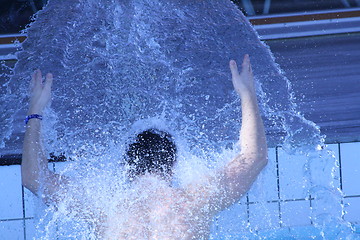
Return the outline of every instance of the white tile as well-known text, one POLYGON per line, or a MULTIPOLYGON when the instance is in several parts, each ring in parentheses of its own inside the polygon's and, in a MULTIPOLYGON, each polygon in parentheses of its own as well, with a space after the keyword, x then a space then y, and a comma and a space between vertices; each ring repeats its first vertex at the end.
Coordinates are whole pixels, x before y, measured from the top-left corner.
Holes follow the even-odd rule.
POLYGON ((308 194, 309 188, 309 180, 308 175, 305 174, 305 164, 308 159, 304 156, 294 155, 290 155, 280 148, 278 148, 279 173, 280 197, 282 200, 301 199, 307 198, 310 195, 308 194))
POLYGON ((3 240, 23 240, 24 238, 24 231, 23 220, 17 220, 13 221, 0 221, 0 239, 3 240))
POLYGON ((21 218, 23 217, 22 196, 21 178, 20 167, 19 165, 14 165, 12 166, 1 166, 0 169, 0 219, 6 219, 21 218))
POLYGON ((25 220, 25 225, 26 239, 37 239, 35 238, 36 236, 36 228, 37 220, 31 219, 27 219, 29 220, 25 220))
POLYGON ((248 193, 247 193, 243 195, 239 201, 240 204, 247 204, 248 200, 247 199, 248 193))
POLYGON ((308 170, 304 170, 304 175, 307 175, 311 178, 310 183, 312 185, 311 192, 311 196, 316 196, 323 193, 322 192, 324 188, 328 189, 334 193, 339 192, 340 184, 340 180, 337 155, 338 150, 336 145, 331 145, 323 149, 319 149, 315 151, 309 151, 307 154, 309 155, 308 160, 308 170))
POLYGON ((257 201, 263 202, 270 201, 278 199, 277 178, 276 157, 276 152, 275 148, 268 149, 268 157, 269 159, 268 164, 265 168, 260 174, 258 178, 254 183, 252 187, 249 192, 249 201, 252 202, 259 202, 257 201))
POLYGON ((360 182, 360 141, 355 143, 345 143, 340 145, 341 163, 342 177, 343 187, 343 191, 346 196, 356 195, 360 195, 360 184, 353 184, 360 182))
MULTIPOLYGON (((312 211, 312 217, 329 215, 335 218, 341 218, 343 209, 341 203, 341 196, 338 194, 333 194, 333 192, 323 191, 319 191, 315 193, 317 194, 311 196, 315 198, 315 199, 311 201, 312 211)), ((312 220, 316 221, 316 217, 312 220)))
POLYGON ((278 203, 258 203, 256 204, 250 204, 249 207, 249 216, 251 230, 252 229, 256 231, 258 230, 271 229, 279 227, 279 210, 278 203))
POLYGON ((281 215, 282 223, 283 227, 298 226, 310 225, 311 223, 310 216, 311 218, 310 202, 309 200, 305 200, 303 201, 299 201, 281 202, 281 215))
POLYGON ((334 187, 340 189, 340 175, 339 158, 339 148, 338 144, 328 144, 326 150, 327 148, 327 152, 331 158, 335 159, 335 163, 333 175, 333 183, 334 187))
POLYGON ((34 217, 35 213, 35 202, 37 197, 29 190, 25 188, 24 189, 24 195, 25 213, 25 218, 34 217))
POLYGON ((344 218, 348 221, 358 225, 360 225, 360 197, 352 197, 350 198, 345 198, 344 201, 346 214, 344 218))
POLYGON ((213 235, 221 236, 228 235, 238 234, 245 231, 247 224, 248 220, 247 213, 247 206, 243 204, 234 204, 234 205, 227 209, 221 212, 216 218, 216 227, 213 227, 214 230, 213 235))

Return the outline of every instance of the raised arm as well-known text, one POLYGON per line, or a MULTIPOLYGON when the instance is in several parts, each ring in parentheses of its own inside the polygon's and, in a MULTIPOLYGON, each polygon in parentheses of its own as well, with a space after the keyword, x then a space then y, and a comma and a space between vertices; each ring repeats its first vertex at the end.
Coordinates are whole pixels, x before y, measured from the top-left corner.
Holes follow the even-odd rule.
POLYGON ((240 134, 240 143, 241 151, 233 160, 228 162, 224 167, 217 170, 214 174, 200 178, 194 183, 189 185, 185 190, 199 208, 202 206, 210 206, 210 210, 213 214, 231 205, 240 200, 241 196, 247 192, 261 171, 267 165, 267 147, 265 133, 263 123, 259 113, 253 77, 249 56, 245 55, 242 66, 242 71, 239 73, 236 62, 230 60, 230 68, 232 75, 232 79, 235 90, 240 96, 242 108, 242 122, 240 134))
POLYGON ((28 112, 28 116, 33 116, 33 118, 28 119, 25 135, 23 147, 22 162, 21 166, 22 182, 23 185, 35 194, 39 194, 40 185, 46 201, 53 201, 54 194, 65 179, 61 180, 60 176, 54 173, 48 169, 48 163, 43 146, 41 134, 41 121, 40 117, 43 113, 44 108, 48 105, 51 98, 51 89, 53 78, 52 74, 48 73, 44 83, 42 79, 42 75, 40 70, 36 70, 32 77, 30 88, 30 103, 28 112))
POLYGON ((266 139, 263 122, 260 116, 255 89, 253 75, 251 66, 249 56, 245 54, 241 73, 239 73, 236 62, 232 60, 230 63, 233 84, 236 91, 239 95, 241 100, 242 114, 242 122, 240 134, 240 142, 241 152, 231 161, 225 167, 222 174, 223 176, 221 185, 225 187, 225 205, 231 204, 239 200, 243 194, 247 192, 261 171, 267 165, 267 148, 266 139))

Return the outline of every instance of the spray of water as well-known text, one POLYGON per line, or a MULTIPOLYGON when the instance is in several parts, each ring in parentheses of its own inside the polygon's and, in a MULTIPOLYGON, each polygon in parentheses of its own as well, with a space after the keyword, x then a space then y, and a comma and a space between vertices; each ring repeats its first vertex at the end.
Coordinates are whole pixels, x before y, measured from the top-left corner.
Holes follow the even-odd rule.
MULTIPOLYGON (((80 180, 75 183, 83 187, 82 202, 64 200, 57 208, 47 207, 39 217, 43 231, 38 234, 44 239, 53 239, 57 234, 61 237, 95 239, 100 223, 90 219, 103 219, 104 212, 108 215, 122 202, 130 207, 135 203, 125 201, 133 193, 139 198, 146 198, 147 192, 128 191, 124 174, 123 156, 127 145, 137 133, 149 128, 157 128, 171 133, 177 141, 179 162, 175 174, 175 185, 185 185, 195 179, 198 174, 205 174, 220 161, 230 160, 236 151, 231 149, 237 140, 240 126, 240 102, 233 90, 228 67, 228 59, 241 60, 244 54, 250 53, 254 73, 258 83, 257 89, 270 146, 281 145, 287 152, 309 156, 306 173, 311 175, 311 195, 320 201, 313 209, 313 220, 319 228, 324 228, 325 236, 330 222, 340 224, 336 210, 339 206, 339 194, 332 185, 332 174, 335 160, 323 150, 324 140, 315 124, 305 119, 297 110, 289 81, 284 77, 267 46, 260 42, 257 34, 234 4, 227 0, 192 1, 188 0, 88 0, 50 0, 47 6, 36 15, 36 20, 26 30, 28 38, 22 45, 22 49, 17 55, 18 61, 11 76, 2 88, 1 105, 4 110, 1 114, 1 146, 3 147, 11 134, 15 113, 26 109, 27 88, 31 72, 37 68, 55 75, 52 106, 45 115, 43 123, 46 150, 56 155, 63 154, 73 162, 61 173, 80 180), (87 212, 86 206, 79 214, 73 204, 94 206, 98 211, 87 212), (324 178, 318 178, 319 173, 323 173, 324 178)), ((73 199, 78 193, 77 187, 72 186, 62 199, 73 199)), ((117 218, 117 227, 128 224, 117 218)), ((132 212, 121 212, 126 215, 132 212)))

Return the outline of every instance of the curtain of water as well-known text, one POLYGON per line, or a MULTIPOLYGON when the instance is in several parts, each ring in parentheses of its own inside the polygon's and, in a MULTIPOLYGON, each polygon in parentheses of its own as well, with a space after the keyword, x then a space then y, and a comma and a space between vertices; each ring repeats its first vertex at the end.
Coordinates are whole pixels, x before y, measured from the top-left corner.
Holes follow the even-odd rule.
MULTIPOLYGON (((306 120, 297 112, 290 84, 274 61, 273 57, 267 46, 260 42, 257 34, 234 4, 227 0, 194 1, 190 0, 87 0, 50 0, 47 6, 37 14, 36 19, 26 31, 28 37, 17 56, 18 60, 12 76, 3 88, 6 94, 2 95, 1 136, 2 147, 11 133, 14 113, 26 108, 27 88, 32 71, 37 68, 54 74, 53 97, 51 108, 44 117, 44 128, 47 151, 65 155, 75 160, 77 166, 91 165, 98 173, 112 159, 115 163, 120 160, 126 143, 136 132, 153 127, 166 130, 174 135, 184 156, 206 156, 211 159, 238 140, 238 133, 240 126, 240 102, 233 90, 228 65, 230 58, 240 62, 246 52, 250 54, 257 85, 261 108, 270 145, 282 145, 290 152, 302 153, 312 151, 323 142, 318 129, 313 123, 306 120)), ((324 180, 313 177, 314 195, 322 192, 327 200, 331 194, 331 179, 324 180)), ((324 158, 318 162, 318 152, 314 160, 309 162, 309 169, 316 171, 318 167, 327 166, 326 174, 332 171, 334 159, 324 158)), ((74 167, 75 174, 91 175, 88 168, 74 167)), ((331 211, 325 211, 326 216, 331 215, 331 211)), ((314 219, 318 219, 317 208, 314 219)))

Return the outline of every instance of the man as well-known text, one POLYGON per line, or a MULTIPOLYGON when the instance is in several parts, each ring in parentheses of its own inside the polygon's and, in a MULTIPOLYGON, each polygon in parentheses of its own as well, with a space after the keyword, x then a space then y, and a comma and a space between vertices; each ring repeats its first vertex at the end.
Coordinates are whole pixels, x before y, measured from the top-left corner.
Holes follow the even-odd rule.
MULTIPOLYGON (((264 127, 259 113, 254 84, 254 80, 249 55, 244 55, 241 74, 239 73, 236 62, 231 59, 230 66, 234 88, 241 98, 242 110, 242 123, 240 135, 241 152, 231 161, 211 175, 203 177, 182 188, 174 188, 169 183, 171 175, 171 168, 165 166, 172 166, 176 150, 164 157, 169 159, 159 164, 154 163, 154 158, 148 158, 145 165, 142 156, 155 154, 161 150, 145 154, 138 151, 147 139, 157 139, 162 142, 172 137, 167 136, 157 137, 163 134, 152 131, 139 135, 135 145, 130 146, 128 152, 128 163, 130 167, 131 190, 143 193, 141 197, 131 194, 124 197, 110 216, 102 216, 101 223, 98 227, 98 238, 107 239, 207 239, 213 216, 222 210, 237 202, 248 190, 258 175, 267 163, 267 148, 264 127)), ((24 186, 36 194, 41 192, 46 202, 58 203, 62 200, 58 193, 66 190, 67 185, 71 180, 58 175, 48 170, 46 156, 41 144, 41 115, 51 96, 51 87, 53 79, 51 74, 46 74, 46 79, 43 84, 41 73, 38 69, 33 75, 27 127, 24 142, 22 166, 22 182, 24 186)), ((174 149, 170 140, 164 143, 174 149)))

